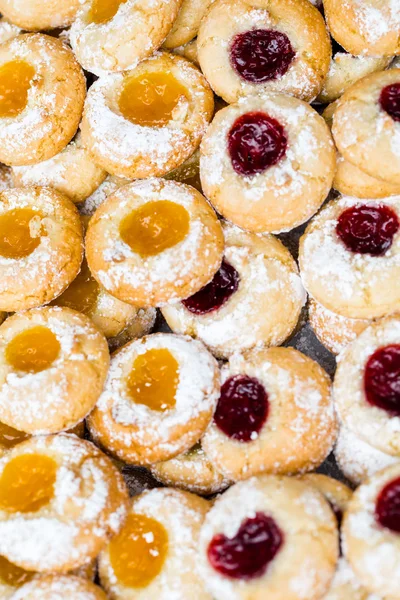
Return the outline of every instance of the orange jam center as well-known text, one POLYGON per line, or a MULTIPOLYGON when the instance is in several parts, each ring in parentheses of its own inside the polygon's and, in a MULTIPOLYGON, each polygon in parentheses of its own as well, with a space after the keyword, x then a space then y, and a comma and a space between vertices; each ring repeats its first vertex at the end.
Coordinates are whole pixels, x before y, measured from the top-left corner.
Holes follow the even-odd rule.
POLYGON ((80 273, 64 292, 52 304, 63 306, 73 309, 88 315, 91 313, 97 301, 100 289, 98 284, 91 274, 86 260, 84 260, 82 264, 80 273))
POLYGON ((178 105, 181 99, 186 98, 186 88, 176 80, 176 79, 171 73, 155 72, 149 72, 141 75, 128 77, 125 81, 122 91, 119 98, 119 108, 121 113, 125 118, 133 123, 143 126, 156 127, 161 127, 165 125, 172 119, 174 111, 178 105))
POLYGON ((0 422, 0 447, 5 448, 11 448, 23 441, 29 438, 30 436, 24 432, 20 431, 0 422))
POLYGON ((174 407, 176 403, 176 393, 179 381, 179 366, 177 361, 167 349, 152 349, 138 356, 135 360, 127 382, 128 392, 133 401, 138 404, 143 404, 156 411, 164 411, 174 407))
POLYGON ((0 216, 0 255, 6 258, 15 259, 19 259, 28 256, 37 248, 40 243, 40 235, 38 231, 34 232, 35 224, 32 220, 36 219, 39 223, 40 213, 34 210, 27 208, 13 209, 1 215, 0 216))
POLYGON ((169 201, 152 201, 143 205, 126 216, 120 223, 120 233, 122 240, 130 246, 133 251, 144 257, 157 255, 165 250, 174 246, 183 240, 189 232, 189 215, 186 209, 177 203, 169 201))
POLYGON ((22 60, 16 60, 3 64, 0 68, 0 117, 14 117, 20 114, 26 108, 28 97, 28 92, 31 86, 32 80, 35 74, 35 69, 28 63, 22 60))
POLYGON ((19 587, 30 581, 34 577, 35 573, 30 571, 27 571, 10 562, 4 557, 0 555, 0 579, 4 584, 15 587, 19 587))
POLYGON ((12 512, 20 512, 24 513, 35 512, 50 502, 54 495, 54 485, 56 480, 57 464, 53 459, 48 456, 40 454, 24 454, 16 457, 7 463, 0 478, 0 509, 12 512))
POLYGON ((13 338, 8 344, 5 350, 6 361, 16 370, 25 372, 36 373, 44 370, 50 367, 59 354, 60 350, 60 344, 52 331, 46 327, 42 326, 35 326, 20 333, 13 338))
POLYGON ((158 575, 162 568, 168 549, 168 535, 163 525, 154 519, 138 514, 132 514, 128 517, 122 530, 110 543, 109 547, 111 564, 117 580, 127 587, 144 588, 158 575))
POLYGON ((88 18, 90 22, 97 24, 101 24, 105 23, 109 21, 116 15, 121 4, 123 4, 128 0, 93 0, 92 3, 88 18))

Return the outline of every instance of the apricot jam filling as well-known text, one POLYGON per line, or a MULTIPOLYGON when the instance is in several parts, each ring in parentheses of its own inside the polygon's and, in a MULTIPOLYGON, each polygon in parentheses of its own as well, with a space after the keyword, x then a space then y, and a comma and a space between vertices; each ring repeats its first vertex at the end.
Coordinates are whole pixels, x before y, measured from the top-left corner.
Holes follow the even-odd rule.
POLYGON ((31 373, 36 373, 44 370, 50 367, 57 358, 60 351, 60 344, 55 335, 51 330, 43 326, 35 326, 16 335, 7 345, 5 351, 5 356, 8 363, 16 370, 31 373))
POLYGON ((40 220, 41 214, 37 211, 27 208, 18 208, 6 212, 0 215, 0 255, 6 258, 13 259, 19 259, 28 256, 37 248, 40 243, 40 220))
POLYGON ((138 125, 152 127, 160 127, 164 126, 173 118, 175 110, 183 99, 187 99, 187 94, 186 89, 170 72, 149 72, 138 76, 133 76, 126 78, 119 99, 119 109, 124 118, 138 125))
POLYGON ((57 464, 51 457, 41 454, 24 454, 14 458, 7 463, 0 478, 0 509, 11 512, 20 512, 25 513, 38 511, 49 503, 52 499, 54 495, 54 487, 56 480, 57 468, 57 464))
POLYGON ((180 205, 174 202, 161 200, 148 202, 127 215, 120 223, 120 234, 123 241, 130 246, 133 251, 144 257, 154 256, 176 245, 185 239, 189 231, 190 218, 186 209, 180 205))
POLYGON ((111 20, 117 13, 121 4, 125 4, 127 0, 93 0, 90 11, 88 17, 89 22, 97 24, 103 24, 111 20))
POLYGON ((52 304, 63 306, 76 310, 87 315, 90 315, 96 304, 100 289, 98 284, 91 274, 86 260, 84 260, 81 266, 81 271, 75 279, 63 293, 52 304))
POLYGON ((26 108, 28 99, 28 93, 32 83, 32 80, 35 74, 35 70, 32 65, 22 60, 14 60, 3 64, 0 68, 0 117, 16 117, 26 108))
POLYGON ((121 532, 110 541, 109 549, 111 566, 118 581, 127 587, 140 588, 146 587, 160 572, 164 563, 168 549, 168 534, 162 524, 151 518, 137 514, 129 515, 121 532))
POLYGON ((7 448, 11 448, 23 441, 29 438, 30 436, 24 432, 20 431, 1 422, 0 423, 0 447, 7 448))
POLYGON ((179 381, 179 365, 177 361, 167 349, 151 349, 137 357, 134 362, 127 381, 127 387, 129 395, 134 402, 138 404, 143 404, 156 411, 164 411, 173 408, 176 403, 176 394, 179 381))
POLYGON ((7 585, 14 587, 19 587, 30 581, 34 577, 35 573, 31 571, 27 571, 10 562, 4 557, 0 555, 0 581, 7 585))

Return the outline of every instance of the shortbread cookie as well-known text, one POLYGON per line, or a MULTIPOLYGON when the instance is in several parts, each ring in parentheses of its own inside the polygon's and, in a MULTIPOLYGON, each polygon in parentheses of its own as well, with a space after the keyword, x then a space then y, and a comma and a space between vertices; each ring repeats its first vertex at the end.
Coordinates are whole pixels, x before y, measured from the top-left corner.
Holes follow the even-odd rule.
POLYGON ((335 516, 323 496, 314 488, 301 481, 285 477, 263 476, 238 483, 217 499, 207 515, 200 536, 200 567, 202 576, 208 589, 216 600, 265 600, 304 600, 319 600, 328 589, 335 570, 338 553, 338 536, 335 516))
POLYGON ((48 1, 44 4, 39 0, 0 0, 0 11, 2 15, 12 23, 23 29, 32 31, 49 30, 66 27, 70 25, 75 18, 80 4, 80 0, 52 0, 48 1))
POLYGON ((217 0, 211 6, 200 27, 197 46, 199 60, 202 70, 216 93, 230 103, 250 94, 272 91, 287 93, 309 101, 319 94, 329 69, 331 54, 331 47, 323 16, 306 0, 217 0))
POLYGON ((84 144, 92 156, 93 160, 111 174, 133 179, 164 175, 182 164, 197 148, 212 116, 214 104, 212 92, 205 78, 191 62, 179 56, 166 53, 161 53, 141 63, 136 69, 119 74, 107 74, 94 83, 89 90, 81 127, 84 144))
POLYGON ((299 262, 303 282, 310 295, 318 302, 333 312, 354 319, 370 319, 393 313, 398 309, 400 300, 400 286, 396 284, 400 276, 400 196, 393 196, 379 200, 361 200, 349 197, 342 197, 327 204, 308 226, 300 242, 299 262))
POLYGON ((112 462, 91 443, 67 434, 60 434, 55 436, 39 436, 16 446, 0 459, 0 554, 21 568, 41 572, 57 571, 65 572, 85 564, 99 553, 111 536, 120 530, 127 513, 128 493, 122 477, 112 462))
POLYGON ((328 127, 322 118, 308 104, 283 94, 269 94, 259 98, 249 97, 238 103, 220 110, 216 115, 201 144, 201 179, 204 192, 219 212, 226 218, 242 228, 255 232, 279 232, 289 230, 306 221, 316 212, 329 193, 335 170, 335 150, 328 127))
POLYGON ((159 306, 167 302, 181 300, 190 296, 208 283, 221 265, 224 241, 222 230, 216 215, 203 196, 192 187, 172 181, 160 179, 133 182, 119 189, 102 204, 90 220, 86 240, 86 255, 91 272, 100 284, 111 294, 123 301, 138 306, 159 306))
POLYGON ((329 477, 320 473, 308 473, 308 474, 301 476, 301 480, 315 487, 326 499, 329 503, 337 519, 339 527, 341 525, 342 519, 353 493, 349 487, 343 483, 331 477, 329 477))
POLYGON ((44 34, 22 34, 0 45, 0 94, 2 98, 0 110, 0 135, 2 142, 0 149, 0 161, 13 166, 34 164, 49 159, 57 154, 65 147, 75 134, 82 114, 86 90, 85 79, 81 68, 70 49, 59 40, 44 34))
POLYGON ((144 59, 150 56, 158 49, 170 30, 181 6, 182 0, 117 0, 80 0, 81 6, 70 32, 70 41, 73 49, 80 63, 85 69, 98 75, 108 72, 126 71, 134 68, 144 59))
POLYGON ((63 598, 67 598, 75 600, 107 600, 105 593, 100 587, 84 579, 78 577, 63 575, 48 575, 35 579, 24 585, 12 596, 11 600, 57 600, 63 598))
POLYGON ((336 420, 331 395, 329 377, 317 363, 294 349, 281 347, 233 355, 221 373, 221 392, 212 423, 206 432, 202 442, 205 451, 218 470, 231 480, 246 479, 252 475, 261 473, 290 474, 312 470, 320 465, 332 449, 337 433, 336 420))
POLYGON ((93 408, 103 388, 109 365, 109 355, 106 340, 94 326, 90 319, 81 314, 66 308, 52 307, 46 307, 12 315, 0 327, 0 421, 14 428, 31 434, 52 433, 71 428, 81 421, 93 408))
POLYGON ((112 357, 108 378, 103 392, 94 410, 89 417, 88 426, 94 439, 108 451, 125 462, 135 464, 148 465, 174 457, 189 449, 200 439, 211 419, 216 406, 220 387, 220 375, 216 361, 200 342, 169 334, 157 333, 127 344, 112 357))
POLYGON ((225 243, 225 253, 222 265, 208 285, 191 297, 179 303, 170 304, 162 308, 163 315, 174 332, 190 335, 203 341, 216 357, 227 358, 233 353, 263 346, 278 345, 284 342, 296 327, 302 307, 305 301, 305 293, 298 275, 297 265, 288 251, 278 239, 271 235, 261 237, 254 234, 246 233, 231 225, 223 224, 225 243))
POLYGON ((179 13, 163 45, 165 48, 172 49, 182 46, 188 43, 196 37, 199 30, 200 24, 208 9, 215 0, 183 0, 179 13))

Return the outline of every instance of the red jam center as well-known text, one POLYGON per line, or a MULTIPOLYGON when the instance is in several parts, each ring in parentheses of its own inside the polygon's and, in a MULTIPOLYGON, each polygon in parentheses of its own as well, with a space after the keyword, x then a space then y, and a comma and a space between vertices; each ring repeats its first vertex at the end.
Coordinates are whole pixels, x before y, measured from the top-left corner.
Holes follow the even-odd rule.
POLYGON ((336 229, 337 234, 349 251, 362 254, 369 254, 373 256, 379 256, 384 254, 392 245, 394 236, 397 232, 399 228, 399 221, 394 211, 388 207, 383 205, 357 205, 346 210, 340 215, 336 229))
POLYGON ((283 533, 272 518, 258 511, 254 518, 247 518, 241 525, 237 533, 232 539, 223 534, 215 535, 208 546, 208 559, 213 568, 224 576, 236 579, 251 579, 263 576, 269 564, 275 557, 283 543, 283 533))
POLYGON ((400 533, 400 478, 399 478, 392 481, 383 488, 378 496, 375 508, 375 518, 380 525, 397 533, 400 533))
POLYGON ((192 313, 201 315, 206 314, 221 308, 238 289, 240 278, 237 270, 223 259, 221 267, 214 276, 211 282, 204 287, 198 292, 189 298, 181 303, 192 313))
POLYGON ((277 79, 285 74, 289 68, 296 54, 286 34, 275 30, 255 29, 239 34, 235 36, 231 45, 230 56, 231 65, 240 76, 245 80, 249 82, 258 84, 277 79))
POLYGON ((239 375, 230 378, 222 385, 221 392, 216 411, 214 416, 214 420, 218 428, 231 438, 241 442, 249 442, 256 438, 268 417, 269 408, 269 404, 267 392, 257 379, 244 375, 239 375))
POLYGON ((237 174, 248 176, 252 176, 263 172, 280 161, 285 156, 287 147, 288 141, 284 128, 279 122, 266 114, 261 112, 252 112, 243 115, 236 120, 231 129, 228 135, 228 148, 233 168, 237 174))
POLYGON ((368 403, 384 410, 392 416, 400 416, 400 345, 389 345, 374 352, 367 361, 364 374, 364 386, 366 399, 368 403))
POLYGON ((396 121, 400 121, 400 83, 395 83, 384 87, 380 95, 380 104, 382 109, 388 114, 396 121))

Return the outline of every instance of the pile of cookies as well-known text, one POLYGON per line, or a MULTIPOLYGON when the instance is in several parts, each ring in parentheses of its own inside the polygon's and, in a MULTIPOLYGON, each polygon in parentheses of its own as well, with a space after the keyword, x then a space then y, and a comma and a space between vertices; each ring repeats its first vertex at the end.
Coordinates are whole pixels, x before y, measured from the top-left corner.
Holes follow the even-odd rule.
POLYGON ((400 600, 400 97, 400 0, 0 0, 0 505, 0 600, 400 600), (334 382, 317 362, 291 346, 291 339, 303 326, 312 327, 319 341, 338 359, 334 382), (317 472, 332 451, 349 485, 317 472), (160 484, 133 496, 143 469, 160 484), (301 239, 293 255, 284 243, 289 239, 301 239))

